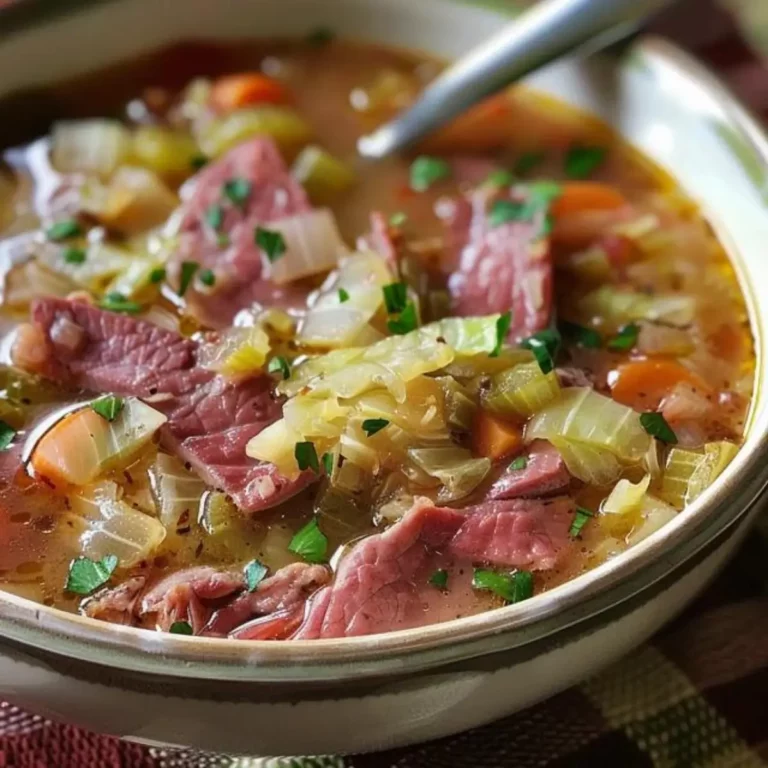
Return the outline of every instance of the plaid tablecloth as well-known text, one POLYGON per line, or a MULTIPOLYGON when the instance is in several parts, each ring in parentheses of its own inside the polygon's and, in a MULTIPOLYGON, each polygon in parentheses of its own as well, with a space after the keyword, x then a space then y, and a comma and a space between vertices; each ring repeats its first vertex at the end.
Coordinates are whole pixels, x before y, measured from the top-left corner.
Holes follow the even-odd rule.
MULTIPOLYGON (((693 606, 652 641, 595 678, 540 705, 474 731, 416 747, 360 757, 234 760, 221 756, 148 749, 42 719, 0 701, 0 768, 519 768, 575 768, 613 766, 624 768, 768 768, 768 518, 764 519, 717 583, 693 606)), ((709 62, 754 109, 768 118, 768 66, 761 65, 743 40, 768 53, 768 0, 722 0, 722 6, 739 15, 742 33, 738 32, 730 15, 709 0, 685 0, 656 24, 656 30, 672 37, 709 62)))

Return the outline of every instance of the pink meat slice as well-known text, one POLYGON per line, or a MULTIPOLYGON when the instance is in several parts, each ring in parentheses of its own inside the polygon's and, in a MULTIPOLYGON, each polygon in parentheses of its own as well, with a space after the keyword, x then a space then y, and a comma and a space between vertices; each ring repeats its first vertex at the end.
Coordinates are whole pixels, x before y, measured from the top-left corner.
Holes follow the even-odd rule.
POLYGON ((305 621, 294 636, 295 640, 363 635, 415 627, 474 612, 476 606, 471 584, 472 564, 487 563, 500 566, 536 569, 551 568, 566 549, 573 508, 571 500, 486 502, 462 511, 436 507, 428 500, 420 499, 400 522, 385 532, 366 538, 341 560, 333 584, 319 591, 310 601, 305 621), (442 592, 429 583, 430 576, 441 568, 448 572, 448 590, 442 592))
POLYGON ((200 366, 197 361, 198 343, 130 316, 104 311, 85 303, 56 299, 43 299, 35 303, 32 310, 35 333, 23 332, 13 350, 14 359, 20 362, 34 357, 27 347, 33 346, 39 362, 34 371, 69 386, 144 399, 169 418, 161 433, 162 443, 191 465, 205 482, 230 494, 239 507, 247 511, 258 511, 282 502, 312 482, 312 473, 305 473, 294 480, 283 477, 272 464, 256 462, 245 455, 245 446, 252 437, 282 416, 281 401, 273 396, 271 377, 261 376, 235 382, 200 366))
POLYGON ((143 576, 136 576, 127 579, 116 587, 110 587, 102 590, 86 600, 80 606, 80 611, 83 615, 112 623, 129 625, 133 623, 134 617, 134 612, 139 596, 145 585, 147 579, 143 576))
POLYGON ((561 492, 567 488, 570 482, 570 475, 560 454, 548 441, 538 440, 532 443, 527 455, 525 468, 515 469, 508 466, 488 490, 487 498, 491 500, 502 500, 523 497, 539 497, 561 492))
POLYGON ((466 198, 455 200, 448 219, 450 238, 458 257, 458 264, 449 281, 455 315, 466 316, 513 312, 509 338, 516 340, 547 327, 550 319, 552 302, 552 263, 548 238, 542 235, 545 211, 539 211, 532 221, 511 221, 492 227, 488 218, 494 197, 487 189, 479 189, 466 198))
POLYGON ((311 206, 304 190, 288 171, 274 142, 266 137, 257 137, 235 147, 219 159, 204 167, 191 182, 191 192, 181 206, 179 246, 170 264, 170 273, 178 278, 179 265, 185 261, 193 261, 214 271, 216 282, 213 290, 203 293, 191 288, 185 296, 189 310, 205 324, 217 328, 229 326, 237 312, 256 303, 266 306, 303 306, 308 292, 294 285, 278 286, 269 280, 269 265, 255 243, 254 234, 257 227, 283 218, 310 211, 311 206), (234 180, 244 180, 250 184, 250 191, 242 205, 231 203, 223 192, 225 185, 234 180), (216 233, 205 218, 212 206, 221 206, 224 213, 222 224, 216 233), (226 235, 226 241, 222 245, 220 235, 226 235))

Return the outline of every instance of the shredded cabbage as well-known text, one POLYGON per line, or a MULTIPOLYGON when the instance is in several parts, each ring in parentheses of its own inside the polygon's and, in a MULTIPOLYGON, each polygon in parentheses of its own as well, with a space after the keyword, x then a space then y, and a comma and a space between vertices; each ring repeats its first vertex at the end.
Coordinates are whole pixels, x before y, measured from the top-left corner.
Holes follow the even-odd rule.
POLYGON ((579 302, 579 309, 583 314, 614 326, 619 326, 628 322, 641 320, 662 321, 672 325, 688 326, 694 319, 695 303, 693 296, 679 295, 667 295, 653 296, 630 290, 622 290, 610 285, 604 285, 583 297, 579 302))
POLYGON ((562 457, 570 474, 583 482, 598 486, 605 486, 615 481, 621 473, 623 468, 616 456, 608 450, 594 447, 585 443, 580 443, 553 436, 550 440, 562 457))
POLYGON ((616 514, 621 515, 633 513, 640 508, 651 481, 650 475, 645 475, 643 479, 635 484, 626 479, 619 480, 601 506, 601 512, 605 514, 616 514))
POLYGON ((222 332, 217 342, 200 345, 199 353, 199 361, 205 367, 219 372, 226 376, 241 376, 258 373, 262 370, 270 350, 270 341, 268 336, 261 327, 256 325, 247 327, 232 327, 222 332))
POLYGON ((51 143, 52 164, 59 172, 93 174, 107 179, 129 155, 131 150, 131 134, 119 121, 100 119, 87 119, 83 120, 57 122, 53 127, 51 143))
POLYGON ((486 409, 504 416, 515 416, 530 417, 557 398, 561 390, 557 375, 554 370, 544 374, 537 362, 522 363, 492 377, 490 388, 483 393, 483 404, 486 409))
POLYGON ((673 507, 650 495, 646 495, 643 499, 640 506, 640 523, 636 524, 626 538, 626 542, 630 546, 635 545, 674 519, 677 513, 673 507))
POLYGON ((445 503, 458 500, 467 496, 478 486, 490 471, 491 461, 487 458, 473 458, 469 450, 454 445, 437 447, 421 448, 412 448, 408 450, 408 455, 420 469, 439 480, 444 485, 438 496, 438 502, 445 503))

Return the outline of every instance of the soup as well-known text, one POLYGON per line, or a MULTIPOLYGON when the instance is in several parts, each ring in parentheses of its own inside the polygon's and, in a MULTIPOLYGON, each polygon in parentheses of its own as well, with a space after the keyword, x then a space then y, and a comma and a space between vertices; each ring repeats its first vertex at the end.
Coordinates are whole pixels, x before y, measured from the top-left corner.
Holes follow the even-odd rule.
POLYGON ((0 405, 0 589, 93 618, 177 634, 275 640, 354 636, 422 626, 526 600, 617 556, 670 521, 712 484, 739 450, 752 391, 755 359, 743 298, 727 257, 702 215, 662 172, 599 123, 520 87, 476 107, 408 156, 369 165, 356 156, 356 140, 409 104, 442 66, 424 56, 337 40, 321 31, 310 40, 229 45, 185 44, 87 78, 5 100, 19 120, 3 127, 4 165, 0 171, 3 360, 0 405))

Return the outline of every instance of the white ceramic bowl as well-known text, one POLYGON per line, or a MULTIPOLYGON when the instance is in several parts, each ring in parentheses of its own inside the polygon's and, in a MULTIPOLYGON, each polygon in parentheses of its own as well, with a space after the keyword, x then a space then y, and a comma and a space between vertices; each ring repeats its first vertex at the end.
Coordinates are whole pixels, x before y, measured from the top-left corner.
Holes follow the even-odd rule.
MULTIPOLYGON (((272 755, 350 752, 390 747, 445 735, 506 715, 575 683, 642 642, 696 595, 724 564, 746 532, 768 472, 765 438, 768 427, 768 400, 758 386, 746 446, 720 480, 675 521, 616 560, 530 601, 462 620, 380 636, 294 643, 237 642, 168 636, 100 623, 63 613, 8 595, 0 595, 0 695, 38 712, 136 740, 197 747, 224 752, 272 755)), ((709 74, 665 42, 641 40, 621 62, 607 58, 561 64, 533 77, 533 85, 604 119, 677 178, 684 189, 699 202, 733 256, 747 299, 762 373, 768 301, 768 263, 763 252, 768 235, 768 141, 752 119, 709 74)), ((72 76, 179 39, 301 35, 322 24, 342 35, 426 50, 451 58, 483 40, 505 20, 498 11, 452 0, 127 0, 79 4, 60 1, 59 8, 78 5, 76 15, 33 19, 37 6, 12 12, 10 33, 0 39, 0 93, 72 76)))

